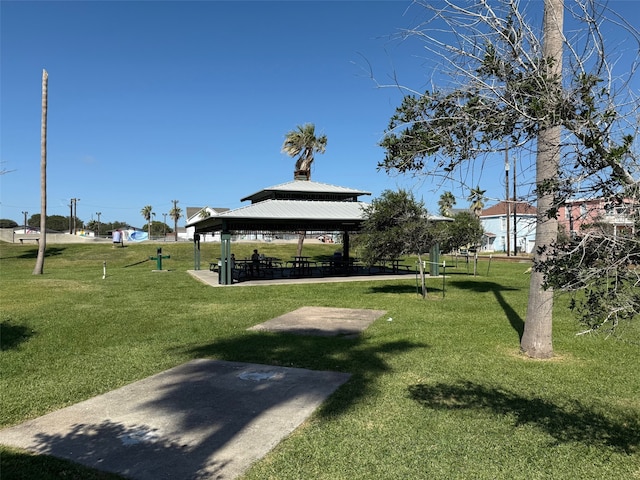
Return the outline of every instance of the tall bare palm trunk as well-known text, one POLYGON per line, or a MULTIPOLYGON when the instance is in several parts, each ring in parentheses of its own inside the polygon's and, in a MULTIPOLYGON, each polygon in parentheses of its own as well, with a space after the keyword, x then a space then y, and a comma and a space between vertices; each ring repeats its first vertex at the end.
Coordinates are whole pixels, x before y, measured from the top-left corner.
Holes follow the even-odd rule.
POLYGON ((40 226, 40 235, 37 258, 35 267, 33 271, 33 275, 42 275, 44 270, 44 261, 46 249, 46 210, 47 204, 46 177, 47 155, 47 120, 48 98, 48 75, 47 71, 43 69, 42 78, 42 103, 41 126, 41 199, 40 226))

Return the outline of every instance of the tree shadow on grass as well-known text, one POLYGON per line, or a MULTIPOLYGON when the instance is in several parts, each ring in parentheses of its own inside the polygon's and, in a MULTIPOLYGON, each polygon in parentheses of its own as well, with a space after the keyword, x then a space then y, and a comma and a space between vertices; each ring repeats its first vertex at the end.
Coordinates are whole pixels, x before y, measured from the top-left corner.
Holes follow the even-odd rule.
MULTIPOLYGON (((421 288, 419 284, 415 285, 377 285, 371 287, 369 293, 376 294, 382 293, 383 294, 415 294, 416 297, 422 299, 421 288)), ((426 299, 431 299, 435 298, 440 299, 442 298, 442 288, 435 288, 431 286, 427 286, 427 294, 426 299)))
POLYGON ((565 407, 559 406, 547 400, 522 396, 505 390, 487 387, 471 382, 463 382, 455 384, 438 383, 434 385, 418 384, 409 387, 409 394, 411 398, 427 408, 446 410, 487 410, 497 415, 510 415, 514 417, 516 426, 530 424, 546 432, 560 442, 578 442, 598 447, 608 447, 627 454, 637 453, 640 442, 640 425, 635 417, 619 412, 619 421, 605 416, 576 401, 565 407))
POLYGON ((3 478, 10 479, 27 479, 50 480, 64 479, 73 480, 123 480, 126 478, 116 474, 99 471, 85 467, 67 460, 47 455, 38 455, 20 450, 3 448, 0 457, 3 478))
POLYGON ((370 293, 375 294, 381 293, 386 294, 399 294, 416 293, 418 287, 414 285, 407 285, 409 284, 401 285, 388 285, 378 284, 370 288, 370 293))
POLYGON ((313 370, 342 372, 351 374, 351 379, 336 392, 319 410, 320 415, 337 415, 348 409, 356 399, 366 396, 375 386, 375 377, 390 370, 383 357, 419 348, 428 348, 428 345, 407 341, 390 342, 380 345, 372 345, 357 337, 325 337, 265 332, 260 332, 220 340, 189 350, 189 354, 199 358, 208 357, 224 360, 309 369, 313 370))
MULTIPOLYGON (((104 476, 105 479, 125 478, 129 475, 137 476, 141 473, 133 461, 122 461, 122 457, 132 456, 133 458, 144 459, 145 464, 161 464, 168 457, 179 458, 184 455, 191 453, 189 448, 164 438, 153 428, 143 425, 127 425, 107 419, 98 424, 84 423, 75 424, 63 433, 35 433, 36 446, 33 451, 41 455, 47 455, 61 459, 67 459, 85 466, 102 470, 111 473, 104 476), (118 473, 126 476, 121 478, 118 473)), ((79 468, 78 478, 88 478, 90 471, 84 472, 79 468)), ((59 460, 49 459, 52 465, 64 466, 59 460)), ((102 478, 95 471, 96 478, 102 478)), ((39 461, 43 461, 42 456, 39 461)))
MULTIPOLYGON (((19 255, 10 256, 6 256, 0 257, 0 260, 16 259, 36 259, 38 254, 38 248, 33 248, 19 255)), ((50 257, 60 255, 63 253, 66 248, 62 247, 47 247, 45 251, 45 257, 50 257)))
POLYGON ((22 325, 15 325, 8 321, 2 321, 0 324, 0 351, 3 351, 16 348, 22 343, 28 341, 29 338, 34 335, 34 331, 29 327, 22 325))
POLYGON ((518 288, 514 288, 506 287, 495 282, 481 281, 476 282, 472 281, 456 281, 453 285, 458 288, 473 291, 471 292, 484 293, 489 292, 493 293, 500 306, 503 309, 508 320, 513 329, 517 332, 520 341, 522 338, 524 330, 524 321, 521 316, 517 313, 505 299, 501 292, 508 291, 518 291, 518 288))
POLYGON ((76 420, 66 430, 59 425, 45 433, 36 429, 34 450, 38 453, 64 458, 89 466, 136 478, 144 471, 148 478, 171 474, 175 478, 223 478, 247 457, 253 462, 267 451, 301 422, 300 413, 310 404, 318 415, 331 418, 351 408, 357 399, 367 395, 376 388, 376 377, 390 370, 385 357, 423 346, 403 340, 375 345, 356 339, 251 332, 231 338, 224 338, 188 351, 200 358, 161 373, 152 383, 134 384, 124 391, 118 390, 106 393, 91 410, 83 403, 65 409, 64 420, 76 420), (114 412, 105 418, 104 409, 114 412), (205 356, 217 357, 206 361, 205 356))

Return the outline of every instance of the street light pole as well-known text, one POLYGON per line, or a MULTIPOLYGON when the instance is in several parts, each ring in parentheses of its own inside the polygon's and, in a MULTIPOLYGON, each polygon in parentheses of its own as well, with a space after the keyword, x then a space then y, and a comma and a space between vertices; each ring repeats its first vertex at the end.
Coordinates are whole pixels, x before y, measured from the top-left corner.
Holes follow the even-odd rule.
POLYGON ((77 217, 77 202, 81 199, 77 198, 75 199, 74 200, 74 207, 73 226, 73 231, 74 235, 76 234, 77 230, 77 225, 76 221, 77 217))
POLYGON ((70 234, 75 234, 76 232, 76 227, 77 205, 77 201, 81 200, 78 198, 72 198, 70 201, 70 227, 69 225, 70 234))
POLYGON ((97 235, 99 238, 100 234, 100 220, 101 212, 96 212, 97 218, 98 227, 97 230, 97 235))
POLYGON ((166 221, 167 213, 163 213, 163 236, 165 243, 166 241, 166 221))

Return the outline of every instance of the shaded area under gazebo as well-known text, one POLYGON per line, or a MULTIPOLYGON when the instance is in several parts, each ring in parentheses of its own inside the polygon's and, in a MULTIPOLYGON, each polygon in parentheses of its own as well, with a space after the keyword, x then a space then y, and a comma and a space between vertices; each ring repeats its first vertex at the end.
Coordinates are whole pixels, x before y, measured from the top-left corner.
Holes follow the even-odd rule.
MULTIPOLYGON (((241 199, 241 201, 251 201, 250 205, 218 213, 205 218, 199 218, 186 225, 195 228, 195 234, 220 232, 221 240, 221 259, 218 272, 221 284, 230 286, 240 273, 232 269, 231 254, 231 238, 234 232, 252 231, 269 232, 341 232, 342 240, 342 254, 337 261, 329 261, 313 265, 302 257, 287 265, 269 265, 272 276, 279 272, 283 276, 306 276, 330 274, 348 275, 363 272, 355 267, 363 267, 354 263, 350 253, 350 234, 360 231, 364 220, 364 208, 370 205, 359 200, 360 196, 372 194, 369 192, 307 180, 296 179, 290 182, 266 188, 241 199)), ((408 269, 392 262, 389 266, 392 272, 408 269)), ((443 217, 430 217, 433 221, 448 220, 443 217)))
MULTIPOLYGON (((233 273, 231 267, 231 234, 238 231, 288 232, 342 232, 342 257, 347 264, 350 258, 349 247, 349 234, 359 231, 364 220, 363 210, 368 204, 357 200, 360 195, 372 195, 368 192, 307 180, 295 180, 290 182, 266 188, 246 197, 242 201, 251 200, 250 205, 196 220, 186 226, 195 226, 195 234, 221 232, 221 248, 220 283, 228 285, 233 283, 233 273)), ((304 274, 304 269, 299 270, 304 274)))

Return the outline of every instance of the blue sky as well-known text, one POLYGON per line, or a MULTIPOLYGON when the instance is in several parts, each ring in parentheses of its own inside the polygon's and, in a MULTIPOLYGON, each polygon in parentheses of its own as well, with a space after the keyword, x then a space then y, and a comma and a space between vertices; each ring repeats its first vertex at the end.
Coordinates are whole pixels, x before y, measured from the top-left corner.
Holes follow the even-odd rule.
MULTIPOLYGON (((424 65, 422 45, 416 41, 400 42, 389 38, 404 28, 415 26, 424 16, 423 10, 407 1, 224 1, 113 1, 0 1, 0 168, 11 171, 0 177, 0 216, 22 223, 24 211, 40 213, 40 121, 42 68, 49 73, 48 156, 48 215, 69 215, 69 199, 77 197, 77 216, 86 222, 101 214, 101 222, 123 221, 139 227, 145 223, 139 211, 150 204, 158 220, 172 208, 172 200, 179 200, 178 207, 239 207, 241 198, 265 187, 292 181, 295 160, 280 152, 285 133, 305 123, 315 123, 317 133, 328 135, 326 154, 316 156, 311 180, 371 191, 373 199, 386 189, 409 188, 435 213, 440 190, 431 181, 389 176, 376 167, 385 155, 378 143, 404 92, 379 86, 394 84, 394 74, 400 83, 423 91, 432 74, 424 65)), ((504 197, 502 158, 472 177, 493 199, 504 197)), ((467 207, 466 192, 453 189, 461 208, 467 207)), ((632 2, 613 1, 635 16, 632 2)))

